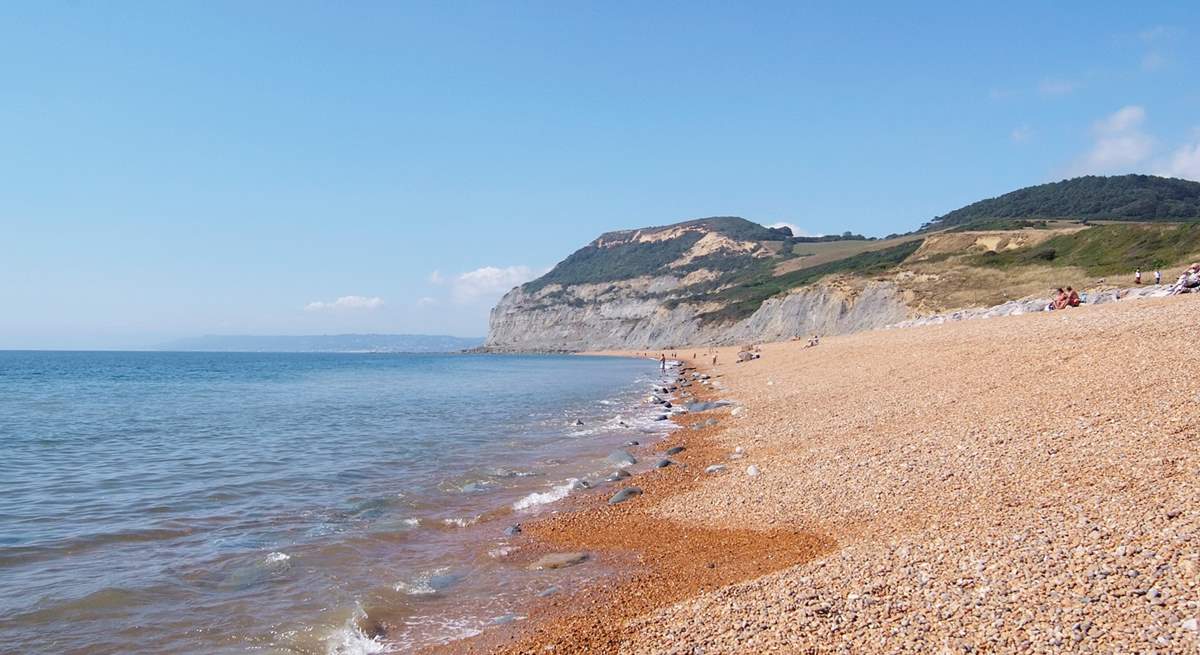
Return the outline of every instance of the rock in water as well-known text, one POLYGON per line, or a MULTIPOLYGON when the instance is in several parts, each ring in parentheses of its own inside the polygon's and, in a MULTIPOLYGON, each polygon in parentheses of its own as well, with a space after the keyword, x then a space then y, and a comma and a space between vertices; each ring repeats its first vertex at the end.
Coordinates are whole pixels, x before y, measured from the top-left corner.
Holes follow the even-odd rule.
POLYGON ((624 443, 625 447, 632 447, 640 445, 638 441, 634 440, 631 440, 624 443))
POLYGON ((504 529, 503 534, 510 537, 514 536, 521 533, 522 529, 519 524, 515 524, 504 529))
POLYGON ((722 472, 726 470, 726 466, 722 464, 716 464, 708 466, 705 470, 705 473, 713 474, 722 472))
POLYGON ((641 494, 642 490, 637 487, 628 487, 618 492, 611 497, 608 502, 611 505, 615 505, 626 501, 641 494))
POLYGON ((576 419, 573 424, 575 426, 583 426, 584 424, 582 420, 576 419))
POLYGON ((575 491, 590 489, 591 485, 585 480, 574 480, 570 485, 570 490, 575 491))
POLYGON ((618 466, 629 466, 637 463, 637 459, 630 453, 624 450, 615 450, 606 457, 608 461, 618 466))
POLYGON ((629 473, 623 469, 618 469, 604 479, 608 482, 613 482, 618 481, 625 478, 632 477, 629 473))
POLYGON ((568 552, 566 553, 553 553, 542 556, 529 567, 533 570, 550 570, 564 568, 583 563, 589 559, 588 553, 584 552, 568 552))
POLYGON ((676 446, 667 450, 665 454, 669 456, 675 455, 687 449, 683 446, 676 446))
POLYGON ((556 594, 560 591, 559 587, 553 585, 535 595, 540 598, 543 598, 551 596, 556 594))

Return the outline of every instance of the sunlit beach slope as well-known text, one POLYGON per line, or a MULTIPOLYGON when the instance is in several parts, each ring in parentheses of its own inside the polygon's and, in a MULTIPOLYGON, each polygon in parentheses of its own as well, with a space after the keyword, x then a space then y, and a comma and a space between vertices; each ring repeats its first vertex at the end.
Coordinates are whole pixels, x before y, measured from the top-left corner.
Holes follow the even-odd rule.
POLYGON ((1195 336, 1197 298, 1176 297, 911 329, 887 330, 826 339, 813 349, 800 342, 763 345, 761 359, 735 365, 732 350, 721 351, 717 370, 731 397, 745 405, 716 440, 730 450, 741 446, 748 455, 734 474, 710 477, 691 491, 669 497, 649 511, 670 521, 721 528, 788 528, 830 535, 839 547, 828 556, 667 607, 627 624, 623 653, 818 652, 1196 652, 1200 596, 1200 416, 1197 412, 1199 357, 1195 336), (752 463, 762 471, 753 478, 743 472, 752 463))

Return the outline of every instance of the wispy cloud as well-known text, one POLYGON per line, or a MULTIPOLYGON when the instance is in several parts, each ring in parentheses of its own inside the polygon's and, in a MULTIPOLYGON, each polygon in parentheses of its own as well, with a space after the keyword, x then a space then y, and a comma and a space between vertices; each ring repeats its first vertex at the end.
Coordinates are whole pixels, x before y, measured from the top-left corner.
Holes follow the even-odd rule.
POLYGON ((1029 141, 1033 134, 1032 129, 1027 123, 1015 127, 1010 133, 1010 138, 1015 142, 1021 143, 1029 141))
POLYGON ((333 301, 313 301, 304 306, 304 310, 312 312, 323 311, 358 310, 375 310, 380 308, 385 304, 381 297, 368 297, 353 295, 339 297, 333 301))
POLYGON ((1142 57, 1141 64, 1142 70, 1149 72, 1158 71, 1166 67, 1169 62, 1165 55, 1158 52, 1149 52, 1142 57))
POLYGON ((1145 108, 1131 104, 1095 122, 1092 127, 1093 143, 1089 150, 1072 164, 1068 172, 1075 175, 1092 174, 1127 173, 1144 163, 1153 153, 1155 140, 1141 129, 1146 116, 1145 108))
POLYGON ((1069 95, 1082 87, 1082 83, 1073 80, 1050 78, 1045 78, 1039 83, 1038 90, 1043 96, 1055 97, 1069 95))
POLYGON ((1186 144, 1177 149, 1162 163, 1156 171, 1157 174, 1169 177, 1176 177, 1200 181, 1200 136, 1194 143, 1186 144))
POLYGON ((428 277, 433 284, 449 285, 451 298, 458 304, 469 304, 494 301, 513 288, 531 280, 546 272, 524 265, 516 265, 507 267, 485 266, 450 277, 445 276, 435 271, 428 277))
POLYGON ((1138 32, 1138 38, 1147 43, 1154 43, 1173 38, 1178 34, 1179 30, 1175 27, 1164 25, 1158 25, 1145 28, 1138 32))

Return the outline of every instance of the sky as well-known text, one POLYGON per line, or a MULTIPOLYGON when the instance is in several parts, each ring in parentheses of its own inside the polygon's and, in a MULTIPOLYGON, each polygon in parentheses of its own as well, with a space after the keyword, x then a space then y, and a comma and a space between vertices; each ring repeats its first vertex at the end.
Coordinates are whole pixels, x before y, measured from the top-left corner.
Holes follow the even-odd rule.
POLYGON ((1200 11, 1191 3, 905 3, 687 2, 112 2, 44 0, 0 3, 0 348, 128 348, 203 334, 421 333, 483 336, 489 309, 503 292, 541 273, 605 231, 732 214, 813 234, 853 231, 875 236, 906 231, 959 206, 1021 187, 1083 174, 1146 172, 1200 180, 1200 11))

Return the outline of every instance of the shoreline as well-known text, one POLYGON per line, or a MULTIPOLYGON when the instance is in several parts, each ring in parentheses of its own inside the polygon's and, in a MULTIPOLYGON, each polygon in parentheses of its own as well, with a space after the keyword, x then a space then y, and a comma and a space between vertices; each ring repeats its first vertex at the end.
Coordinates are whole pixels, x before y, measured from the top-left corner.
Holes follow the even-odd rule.
MULTIPOLYGON (((781 528, 766 530, 712 528, 664 522, 653 515, 652 507, 698 486, 705 478, 746 475, 744 457, 718 447, 715 437, 725 430, 735 404, 719 408, 670 416, 680 427, 656 442, 632 448, 639 458, 654 459, 681 445, 684 450, 668 457, 673 465, 635 474, 620 484, 602 487, 558 501, 556 512, 521 524, 523 532, 511 561, 527 566, 546 554, 586 552, 589 561, 607 566, 616 573, 594 578, 575 591, 533 601, 526 620, 492 628, 476 636, 420 651, 424 653, 476 652, 517 653, 550 650, 557 653, 611 652, 628 637, 622 626, 639 615, 696 595, 810 560, 835 548, 833 540, 821 535, 781 528), (631 485, 643 489, 641 496, 617 505, 607 504, 613 494, 631 485), (727 468, 721 473, 705 473, 706 466, 723 463, 727 468)), ((679 392, 692 392, 691 403, 720 400, 720 393, 696 381, 676 392, 670 401, 682 403, 679 392)), ((680 366, 667 368, 672 378, 695 371, 689 358, 679 357, 680 366)), ((612 356, 657 359, 626 351, 578 353, 582 356, 612 356)))
POLYGON ((694 432, 685 426, 660 444, 687 443, 688 467, 649 481, 639 502, 614 512, 593 493, 556 516, 529 525, 530 548, 595 548, 601 558, 625 556, 642 567, 616 581, 545 604, 525 622, 446 646, 441 652, 565 652, 925 652, 936 650, 1008 652, 1107 651, 1185 653, 1200 648, 1200 428, 1194 379, 1200 360, 1192 338, 1197 299, 1184 296, 825 338, 812 350, 795 341, 762 345, 763 359, 733 366, 732 349, 718 349, 725 389, 745 410, 734 421, 729 410, 683 416, 685 425, 702 416, 721 416, 718 427, 694 432), (733 471, 715 479, 699 472, 737 444, 762 471, 754 479, 733 471), (791 560, 767 559, 779 534, 810 535, 791 560), (716 571, 729 577, 702 578, 717 555, 716 571))

